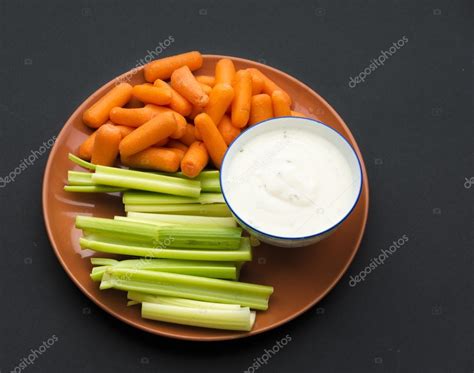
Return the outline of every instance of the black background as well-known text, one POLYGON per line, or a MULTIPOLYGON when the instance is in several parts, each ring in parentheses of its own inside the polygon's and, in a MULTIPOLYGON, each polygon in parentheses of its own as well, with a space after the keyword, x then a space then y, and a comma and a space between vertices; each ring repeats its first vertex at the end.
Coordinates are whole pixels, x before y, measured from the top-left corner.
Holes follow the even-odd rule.
POLYGON ((131 68, 170 35, 176 40, 161 56, 197 49, 205 53, 227 54, 265 62, 300 79, 326 98, 350 126, 365 158, 370 184, 370 213, 364 240, 352 266, 336 288, 319 304, 299 318, 275 330, 249 339, 216 343, 193 343, 168 339, 135 330, 101 311, 74 286, 58 263, 47 238, 42 218, 41 191, 46 154, 0 191, 1 355, 0 370, 7 373, 53 334, 60 339, 27 370, 33 372, 127 372, 241 372, 288 333, 292 341, 257 372, 473 372, 473 208, 474 185, 465 182, 474 176, 472 90, 472 1, 182 1, 1 1, 0 17, 0 115, 1 177, 6 176, 21 160, 58 132, 74 109, 99 86, 131 68), (406 233, 410 240, 355 288, 348 285, 350 276, 359 273, 377 254, 406 233), (354 89, 348 86, 349 78, 360 73, 374 58, 404 36, 410 41, 354 89))

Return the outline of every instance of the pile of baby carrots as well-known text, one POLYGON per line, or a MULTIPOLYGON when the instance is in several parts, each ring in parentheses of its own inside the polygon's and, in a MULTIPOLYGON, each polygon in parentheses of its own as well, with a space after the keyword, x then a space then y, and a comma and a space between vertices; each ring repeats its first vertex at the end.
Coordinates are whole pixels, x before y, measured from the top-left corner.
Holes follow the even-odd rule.
POLYGON ((119 156, 123 165, 136 168, 168 172, 182 171, 187 177, 194 178, 207 166, 210 160, 219 169, 228 146, 246 127, 270 118, 282 116, 304 116, 291 110, 292 101, 288 94, 260 71, 254 67, 237 71, 232 60, 224 58, 216 64, 214 76, 194 75, 193 71, 200 69, 204 60, 200 52, 193 51, 149 62, 143 70, 146 83, 133 86, 127 83, 118 84, 97 101, 83 113, 83 122, 95 131, 81 145, 78 152, 79 157, 96 165, 113 166, 119 156))

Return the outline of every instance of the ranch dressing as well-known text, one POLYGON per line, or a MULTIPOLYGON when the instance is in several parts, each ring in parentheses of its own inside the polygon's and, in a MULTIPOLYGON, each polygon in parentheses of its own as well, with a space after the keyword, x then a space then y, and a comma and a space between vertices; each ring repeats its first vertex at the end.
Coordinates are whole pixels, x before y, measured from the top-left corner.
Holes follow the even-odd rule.
POLYGON ((235 214, 253 228, 263 233, 275 236, 292 238, 310 236, 326 231, 338 223, 347 215, 354 203, 353 189, 357 179, 346 159, 337 147, 326 138, 302 127, 288 127, 284 129, 277 129, 256 134, 238 148, 231 162, 227 165, 225 194, 227 202, 235 214))

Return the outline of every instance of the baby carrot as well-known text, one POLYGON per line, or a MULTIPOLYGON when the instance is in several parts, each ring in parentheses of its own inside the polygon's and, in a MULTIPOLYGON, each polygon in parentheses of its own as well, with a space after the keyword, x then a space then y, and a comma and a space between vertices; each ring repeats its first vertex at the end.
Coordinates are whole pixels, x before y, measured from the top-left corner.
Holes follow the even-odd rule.
POLYGON ((122 139, 130 134, 135 128, 127 126, 121 125, 116 125, 115 127, 120 130, 120 131, 122 138, 122 139))
POLYGON ((202 141, 202 137, 197 127, 195 125, 194 128, 195 126, 194 131, 194 135, 196 139, 197 140, 198 140, 202 141))
POLYGON ((141 84, 139 85, 135 85, 132 92, 133 96, 139 100, 145 103, 153 104, 158 105, 165 105, 170 104, 172 95, 170 87, 157 87, 147 84, 141 84))
POLYGON ((246 70, 240 70, 235 74, 234 95, 234 99, 232 103, 232 110, 231 114, 232 124, 238 128, 242 128, 246 126, 248 122, 249 118, 251 101, 252 93, 252 84, 250 72, 246 70))
POLYGON ((176 121, 177 127, 175 133, 171 135, 171 137, 177 139, 181 137, 184 134, 186 125, 187 124, 186 119, 182 115, 171 109, 167 107, 151 105, 156 114, 154 115, 165 113, 172 113, 174 116, 176 121))
POLYGON ((261 75, 255 72, 255 69, 248 69, 251 75, 252 81, 252 95, 256 95, 261 93, 263 89, 264 83, 264 81, 261 75))
POLYGON ((196 76, 196 80, 201 83, 205 84, 211 87, 213 87, 215 84, 215 77, 211 76, 203 75, 198 75, 200 76, 196 76))
POLYGON ((118 106, 120 107, 126 104, 130 99, 132 95, 132 86, 127 83, 121 83, 108 92, 83 113, 83 120, 86 125, 92 128, 98 128, 109 119, 109 113, 112 108, 118 106))
POLYGON ((273 117, 272 98, 267 94, 260 94, 252 97, 251 102, 251 107, 249 125, 253 125, 264 120, 272 118, 273 117))
POLYGON ((163 139, 158 141, 158 142, 153 145, 155 147, 161 147, 165 146, 169 142, 169 138, 167 137, 163 139))
POLYGON ((188 116, 188 118, 193 119, 199 114, 205 111, 203 107, 193 106, 191 113, 188 116))
POLYGON ((205 94, 209 95, 211 93, 212 89, 212 87, 206 84, 199 82, 198 82, 201 87, 205 93, 205 94))
POLYGON ((288 105, 291 105, 292 101, 289 95, 281 88, 274 82, 266 76, 259 70, 254 68, 250 68, 248 69, 251 73, 251 74, 260 76, 262 80, 263 79, 264 83, 263 88, 263 92, 271 96, 274 91, 277 90, 281 90, 285 95, 288 105))
POLYGON ((177 91, 189 101, 194 105, 200 107, 204 107, 208 103, 209 97, 204 91, 200 84, 193 75, 190 70, 188 66, 184 66, 172 72, 171 79, 171 87, 177 91))
POLYGON ((180 157, 172 150, 164 148, 151 147, 130 156, 121 155, 121 163, 129 167, 147 169, 168 172, 174 172, 178 171, 180 163, 180 157))
POLYGON ((167 147, 163 149, 166 149, 175 153, 179 158, 180 163, 181 161, 184 157, 185 153, 182 149, 176 148, 167 147))
POLYGON ((201 141, 196 141, 191 145, 181 161, 181 170, 185 176, 192 178, 197 177, 207 164, 209 160, 208 152, 205 145, 201 141))
POLYGON ((241 132, 242 131, 238 128, 233 126, 230 119, 227 115, 224 115, 218 125, 218 129, 227 145, 230 145, 233 141, 241 132))
POLYGON ((234 78, 236 73, 235 67, 233 63, 230 59, 225 58, 219 60, 216 65, 215 70, 215 84, 225 83, 232 86, 234 82, 234 78))
POLYGON ((157 87, 166 88, 171 90, 171 100, 168 106, 173 110, 184 116, 190 115, 192 108, 192 104, 180 94, 166 83, 162 80, 158 79, 154 82, 154 86, 157 87))
POLYGON ((97 131, 95 131, 81 144, 79 148, 78 153, 79 158, 84 159, 82 160, 90 161, 92 156, 92 152, 96 135, 97 135, 97 131))
POLYGON ((169 140, 167 144, 167 148, 173 148, 180 149, 185 152, 188 150, 188 146, 181 142, 182 141, 171 139, 173 140, 169 140))
POLYGON ((114 107, 110 112, 110 117, 111 121, 117 124, 123 125, 131 127, 137 127, 148 121, 158 114, 161 111, 154 105, 148 104, 141 108, 128 108, 114 107))
POLYGON ((176 120, 176 116, 175 115, 176 125, 176 129, 173 134, 170 135, 170 138, 173 139, 179 139, 184 135, 186 131, 186 127, 187 123, 185 119, 183 118, 185 120, 176 120))
POLYGON ((119 145, 122 139, 121 131, 117 127, 110 124, 101 126, 97 131, 97 134, 94 143, 91 160, 92 164, 107 166, 113 166, 116 160, 117 156, 119 152, 119 145))
POLYGON ((273 112, 275 117, 287 116, 291 116, 291 110, 290 106, 287 101, 286 96, 286 95, 283 91, 279 90, 275 90, 272 94, 271 99, 272 97, 273 112))
POLYGON ((189 124, 186 125, 185 134, 178 140, 184 144, 188 146, 190 146, 195 140, 196 142, 195 133, 195 129, 193 125, 189 124))
POLYGON ((185 53, 152 61, 144 67, 144 73, 145 79, 149 82, 153 82, 157 79, 165 80, 171 77, 172 73, 177 69, 186 66, 192 71, 199 69, 202 66, 203 60, 201 53, 197 51, 194 51, 185 53))
POLYGON ((175 118, 171 113, 163 113, 156 116, 138 128, 122 140, 119 147, 121 156, 125 156, 126 157, 137 153, 151 146, 161 140, 168 137, 176 131, 177 126, 175 118))
POLYGON ((220 168, 224 155, 227 149, 227 146, 216 126, 209 115, 205 113, 200 113, 195 119, 195 126, 199 131, 203 139, 203 141, 214 164, 218 168, 220 168))
POLYGON ((205 108, 205 112, 210 116, 214 123, 219 123, 223 116, 226 112, 228 108, 231 104, 234 97, 234 91, 231 85, 224 83, 218 83, 213 88, 209 97, 209 102, 205 108))

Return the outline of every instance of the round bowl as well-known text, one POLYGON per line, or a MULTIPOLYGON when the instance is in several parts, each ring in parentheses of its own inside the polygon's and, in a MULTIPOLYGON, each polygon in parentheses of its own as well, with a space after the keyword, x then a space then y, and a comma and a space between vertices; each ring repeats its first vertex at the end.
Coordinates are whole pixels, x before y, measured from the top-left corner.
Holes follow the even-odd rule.
POLYGON ((134 69, 108 82, 84 100, 66 122, 51 151, 44 174, 42 197, 44 218, 47 232, 56 256, 67 274, 82 292, 105 311, 129 325, 154 334, 173 338, 198 341, 209 341, 226 340, 247 337, 273 329, 297 317, 321 300, 339 281, 351 263, 360 245, 368 216, 369 192, 365 167, 357 144, 348 127, 334 109, 319 95, 303 83, 279 70, 250 60, 220 55, 204 55, 204 64, 197 74, 213 75, 217 61, 222 58, 231 58, 237 69, 254 67, 259 69, 292 96, 294 103, 294 110, 325 123, 340 132, 352 145, 361 161, 364 182, 361 196, 353 212, 334 234, 319 243, 298 249, 298 255, 288 255, 288 251, 264 243, 254 249, 252 261, 242 268, 241 281, 272 285, 275 291, 270 300, 269 309, 264 312, 259 312, 253 330, 249 332, 223 331, 183 326, 142 319, 138 307, 127 307, 126 296, 121 292, 113 290, 101 291, 97 283, 92 282, 90 278, 91 265, 88 259, 94 253, 82 251, 78 243, 81 232, 74 227, 76 214, 83 214, 109 218, 124 213, 120 196, 98 194, 94 195, 68 193, 63 190, 69 169, 81 170, 67 159, 68 152, 76 152, 79 146, 92 132, 82 122, 82 113, 121 80, 135 84, 144 83, 142 69, 134 69))
MULTIPOLYGON (((245 130, 231 144, 224 157, 221 168, 220 177, 221 188, 225 200, 232 213, 241 226, 256 238, 271 245, 282 247, 301 247, 314 244, 329 236, 347 219, 358 202, 362 188, 362 170, 360 161, 354 149, 346 139, 336 130, 321 122, 313 119, 298 117, 279 117, 263 121, 245 130), (255 227, 263 225, 252 214, 258 206, 260 197, 257 188, 246 189, 245 200, 251 204, 251 208, 245 207, 234 197, 233 192, 238 191, 246 184, 255 179, 255 175, 267 168, 271 160, 278 156, 280 147, 271 142, 270 148, 265 150, 259 149, 259 154, 252 153, 253 159, 250 167, 242 167, 234 162, 242 150, 257 136, 267 136, 275 131, 279 134, 289 129, 296 129, 304 131, 309 135, 313 135, 325 142, 340 155, 349 167, 346 170, 350 172, 351 184, 342 186, 342 192, 337 194, 337 200, 343 200, 347 203, 337 212, 336 220, 327 218, 333 215, 328 211, 335 200, 325 201, 323 205, 317 205, 308 199, 308 203, 311 207, 310 216, 324 217, 324 220, 330 222, 321 229, 312 230, 310 234, 296 234, 302 225, 297 222, 298 229, 294 229, 295 233, 283 235, 277 232, 255 227)), ((282 212, 278 215, 286 217, 285 226, 291 226, 293 217, 282 212)), ((325 183, 324 179, 320 183, 325 183)))

